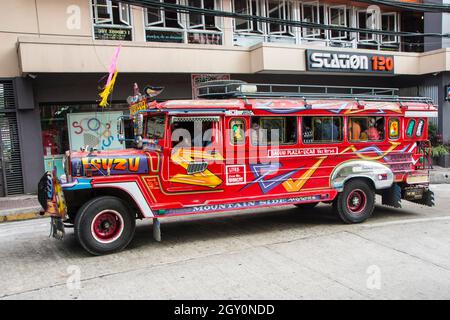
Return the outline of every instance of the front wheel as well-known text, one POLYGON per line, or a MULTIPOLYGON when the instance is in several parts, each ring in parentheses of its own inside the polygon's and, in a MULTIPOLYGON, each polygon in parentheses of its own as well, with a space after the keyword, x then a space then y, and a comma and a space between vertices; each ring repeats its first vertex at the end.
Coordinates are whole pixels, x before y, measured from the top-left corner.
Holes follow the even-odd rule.
POLYGON ((343 192, 339 193, 333 204, 333 208, 338 214, 341 220, 345 223, 351 224, 352 223, 361 223, 370 217, 373 213, 375 202, 375 192, 370 184, 363 180, 355 179, 357 180, 352 180, 345 184, 343 192))
POLYGON ((135 219, 128 208, 121 199, 111 196, 102 196, 89 201, 80 208, 75 218, 74 230, 76 238, 83 247, 90 253, 94 255, 99 255, 106 254, 122 250, 128 245, 134 236, 135 226, 135 219))

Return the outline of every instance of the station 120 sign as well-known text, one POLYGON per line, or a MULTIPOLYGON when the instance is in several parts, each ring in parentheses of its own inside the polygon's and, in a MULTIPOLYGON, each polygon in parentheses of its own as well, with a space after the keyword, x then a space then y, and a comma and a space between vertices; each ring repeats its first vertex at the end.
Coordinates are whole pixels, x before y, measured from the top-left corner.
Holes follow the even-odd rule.
POLYGON ((394 74, 394 57, 390 55, 364 54, 360 53, 341 52, 333 51, 335 52, 314 50, 306 50, 307 68, 308 71, 323 72, 355 73, 390 74, 394 74))

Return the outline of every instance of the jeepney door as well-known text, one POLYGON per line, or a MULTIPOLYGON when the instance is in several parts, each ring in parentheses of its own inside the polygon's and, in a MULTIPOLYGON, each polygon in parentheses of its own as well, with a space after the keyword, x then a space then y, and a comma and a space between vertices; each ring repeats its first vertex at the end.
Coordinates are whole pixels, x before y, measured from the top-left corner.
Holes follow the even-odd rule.
POLYGON ((168 163, 168 191, 173 192, 181 192, 219 190, 223 188, 224 183, 223 179, 224 163, 222 144, 223 137, 222 130, 222 120, 220 116, 172 116, 170 119, 170 130, 171 134, 170 149, 168 163))

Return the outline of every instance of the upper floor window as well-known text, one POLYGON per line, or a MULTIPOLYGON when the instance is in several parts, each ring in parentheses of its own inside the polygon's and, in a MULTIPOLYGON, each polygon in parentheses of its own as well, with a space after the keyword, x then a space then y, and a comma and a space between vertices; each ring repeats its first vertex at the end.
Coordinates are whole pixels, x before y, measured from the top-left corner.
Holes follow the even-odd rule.
POLYGON ((92 3, 93 8, 94 30, 94 37, 98 40, 132 40, 131 17, 130 8, 128 4, 125 4, 119 1, 105 0, 93 0, 92 3))
POLYGON ((323 143, 327 142, 331 143, 338 142, 342 141, 342 117, 332 117, 324 116, 312 117, 306 116, 308 117, 303 117, 302 123, 303 123, 302 129, 303 135, 303 143, 307 144, 316 143, 323 143))
MULTIPOLYGON (((260 0, 233 0, 233 6, 234 12, 239 14, 257 16, 262 16, 261 11, 261 4, 260 0)), ((234 20, 234 25, 235 31, 239 32, 256 33, 263 33, 262 22, 246 19, 240 19, 238 18, 234 20)))
MULTIPOLYGON (((302 21, 307 22, 315 23, 319 24, 320 22, 320 15, 321 17, 320 11, 320 7, 318 2, 302 2, 302 21)), ((321 29, 309 28, 303 28, 303 37, 308 38, 314 38, 319 37, 321 33, 321 29)))
MULTIPOLYGON (((340 27, 347 27, 348 25, 348 19, 347 15, 348 13, 345 5, 340 5, 338 6, 332 6, 328 7, 329 26, 330 25, 340 27)), ((334 30, 330 30, 330 39, 333 40, 339 40, 346 39, 347 37, 347 32, 343 31, 334 30)))
MULTIPOLYGON (((146 41, 151 42, 162 42, 183 43, 185 36, 183 29, 182 15, 173 10, 164 8, 150 7, 144 9, 146 33, 146 41)), ((179 0, 158 0, 161 2, 173 4, 179 4, 179 0)))
MULTIPOLYGON (((159 8, 145 8, 145 19, 146 27, 152 27, 175 28, 182 28, 182 24, 181 24, 179 15, 176 11, 168 10, 169 9, 159 8)), ((163 3, 178 4, 178 0, 158 0, 163 3)))
MULTIPOLYGON (((390 13, 382 13, 381 16, 381 29, 384 31, 389 31, 396 32, 398 31, 397 24, 397 14, 394 12, 390 13)), ((384 44, 398 43, 398 37, 394 35, 381 35, 381 42, 384 44)))
MULTIPOLYGON (((191 12, 188 15, 188 43, 205 44, 213 44, 222 45, 222 38, 221 27, 222 19, 223 18, 201 13, 191 12)), ((187 5, 193 7, 210 10, 221 10, 220 1, 218 0, 187 0, 187 5)))
MULTIPOLYGON (((211 15, 202 14, 202 13, 191 12, 188 14, 189 24, 189 29, 210 30, 219 30, 219 18, 211 15)), ((187 6, 196 7, 201 9, 216 10, 220 10, 220 5, 219 1, 215 0, 188 0, 187 6)))
MULTIPOLYGON (((265 6, 266 8, 266 16, 269 18, 285 20, 291 20, 291 2, 287 0, 266 0, 265 6)), ((292 35, 291 28, 284 24, 268 23, 267 26, 268 30, 268 34, 275 35, 292 35)))
MULTIPOLYGON (((215 17, 211 15, 196 12, 182 13, 172 9, 166 8, 151 7, 144 10, 145 15, 146 41, 151 42, 193 43, 194 44, 214 44, 221 45, 223 36, 221 27, 222 17, 215 17)), ((177 4, 209 10, 220 10, 220 0, 158 0, 162 3, 177 4)))
MULTIPOLYGON (((363 29, 377 29, 377 12, 378 11, 374 10, 364 9, 366 10, 358 10, 357 13, 357 27, 363 29)), ((374 33, 361 32, 359 33, 358 34, 358 40, 361 41, 368 42, 377 40, 374 33)))

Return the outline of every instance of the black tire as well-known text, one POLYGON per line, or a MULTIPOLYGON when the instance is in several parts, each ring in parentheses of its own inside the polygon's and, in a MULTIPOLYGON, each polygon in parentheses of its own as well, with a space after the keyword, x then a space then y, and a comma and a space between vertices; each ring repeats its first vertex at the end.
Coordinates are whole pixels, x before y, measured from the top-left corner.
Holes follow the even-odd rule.
POLYGON ((135 228, 135 218, 129 209, 121 199, 111 196, 102 196, 93 199, 84 204, 79 210, 75 218, 74 229, 75 236, 83 248, 93 255, 99 255, 113 253, 124 249, 130 242, 134 236, 135 228))
POLYGON ((375 193, 373 187, 366 181, 359 179, 351 180, 345 184, 343 192, 340 192, 333 203, 333 209, 344 223, 351 224, 363 222, 371 216, 373 212, 375 204, 375 193))
POLYGON ((316 207, 318 204, 318 202, 314 202, 312 203, 305 203, 293 204, 298 208, 304 210, 312 209, 316 207))

